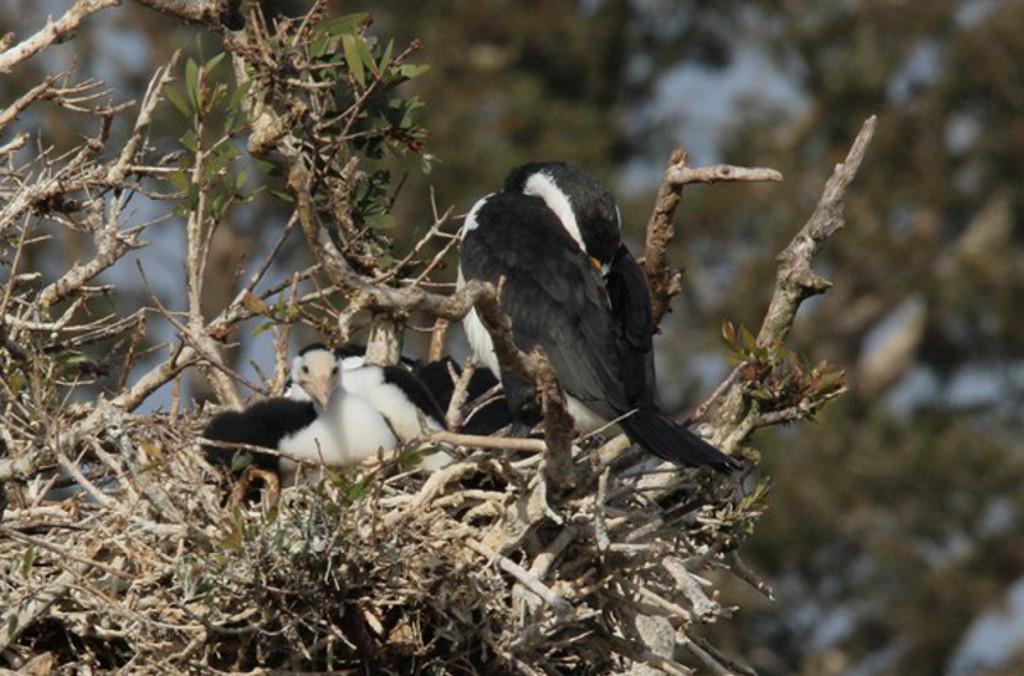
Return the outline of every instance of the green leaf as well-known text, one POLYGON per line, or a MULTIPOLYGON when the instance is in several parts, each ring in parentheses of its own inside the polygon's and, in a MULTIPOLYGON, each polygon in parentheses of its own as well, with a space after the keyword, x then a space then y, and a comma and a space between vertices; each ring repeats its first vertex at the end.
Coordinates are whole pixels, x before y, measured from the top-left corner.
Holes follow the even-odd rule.
POLYGON ((248 93, 252 85, 252 80, 245 82, 238 86, 232 94, 229 104, 229 109, 233 112, 238 112, 242 100, 248 93))
POLYGON ((751 353, 755 353, 757 349, 757 343, 755 338, 751 332, 745 327, 741 327, 740 333, 744 348, 751 353))
POLYGON ((269 315, 270 309, 264 301, 248 291, 242 298, 242 304, 245 309, 254 314, 259 315, 269 315))
POLYGON ((440 452, 436 449, 426 452, 413 448, 399 455, 399 463, 406 466, 412 466, 419 465, 427 455, 431 455, 435 452, 440 452))
POLYGON ((218 64, 222 61, 225 56, 225 52, 221 52, 206 62, 204 69, 208 74, 213 72, 216 68, 218 64))
POLYGON ((325 54, 333 41, 331 36, 327 35, 322 35, 312 41, 309 48, 311 56, 315 59, 317 59, 325 54))
POLYGON ((218 220, 222 217, 226 210, 226 202, 224 196, 216 193, 211 201, 210 210, 214 217, 218 220))
POLYGON ((248 452, 239 452, 232 455, 231 468, 232 472, 239 473, 243 471, 252 463, 253 459, 252 454, 248 452))
POLYGON ((197 63, 191 58, 189 58, 186 65, 186 89, 194 106, 198 106, 198 85, 199 75, 197 63))
POLYGON ((186 118, 191 118, 192 114, 192 110, 190 106, 175 89, 169 88, 164 90, 164 97, 186 118))
POLYGON ((270 175, 274 174, 278 166, 271 162, 258 158, 252 158, 252 160, 255 165, 262 173, 270 175))
POLYGON ((208 112, 217 108, 221 102, 227 97, 227 85, 218 82, 214 88, 206 107, 208 112))
POLYGON ((204 179, 208 179, 216 175, 231 161, 236 157, 238 152, 235 146, 229 144, 220 146, 219 150, 211 157, 204 169, 203 175, 204 179))
POLYGON ((34 562, 36 555, 36 550, 34 546, 30 545, 26 550, 22 560, 21 571, 22 576, 27 578, 34 562))
POLYGON ((353 502, 357 501, 367 494, 369 490, 369 485, 362 479, 351 484, 345 491, 345 496, 349 501, 353 502))
POLYGON ((271 329, 276 326, 276 322, 272 321, 268 321, 256 327, 252 332, 253 335, 258 335, 263 333, 271 329))
POLYGON ((364 217, 365 223, 371 227, 378 230, 392 230, 395 225, 394 219, 391 214, 383 213, 371 214, 364 217))
POLYGON ((184 191, 188 190, 190 183, 188 178, 185 174, 184 170, 180 170, 166 176, 166 180, 179 190, 184 191))
POLYGON ((389 39, 388 44, 379 62, 379 70, 384 73, 390 64, 394 43, 394 39, 389 39))
POLYGON ((189 150, 193 153, 197 152, 198 144, 198 138, 194 130, 189 129, 180 138, 180 142, 189 150))
POLYGON ((243 535, 241 527, 236 524, 229 535, 225 539, 221 541, 221 545, 226 549, 234 551, 238 551, 241 549, 243 540, 243 535))
POLYGON ((772 346, 772 361, 775 363, 782 363, 786 353, 785 344, 780 340, 776 340, 772 346))
POLYGON ((324 22, 318 27, 318 31, 330 36, 338 36, 344 33, 352 33, 356 28, 369 20, 369 13, 362 12, 350 14, 339 18, 324 22))
POLYGON ((350 34, 342 35, 342 43, 349 72, 360 86, 365 86, 365 71, 357 41, 362 42, 361 38, 350 34))
POLYGON ((426 64, 407 64, 402 66, 398 69, 399 75, 408 79, 412 79, 418 77, 429 70, 430 66, 426 64))
POLYGON ((845 372, 841 370, 830 371, 823 374, 819 382, 818 389, 820 391, 827 391, 838 385, 842 385, 845 374, 845 372))
POLYGON ((356 39, 356 47, 360 57, 361 62, 369 68, 376 78, 380 78, 380 72, 377 66, 377 64, 371 53, 366 40, 364 38, 357 36, 356 39))

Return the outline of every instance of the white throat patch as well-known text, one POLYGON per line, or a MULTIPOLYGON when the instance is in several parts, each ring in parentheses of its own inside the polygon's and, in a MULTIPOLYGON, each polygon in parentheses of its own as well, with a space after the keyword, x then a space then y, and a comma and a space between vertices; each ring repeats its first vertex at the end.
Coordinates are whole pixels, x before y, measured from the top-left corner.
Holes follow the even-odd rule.
POLYGON ((586 253, 586 247, 579 229, 573 209, 568 196, 558 188, 554 181, 549 175, 539 171, 530 176, 523 188, 523 193, 541 198, 545 203, 557 216, 564 228, 577 243, 580 249, 586 253))

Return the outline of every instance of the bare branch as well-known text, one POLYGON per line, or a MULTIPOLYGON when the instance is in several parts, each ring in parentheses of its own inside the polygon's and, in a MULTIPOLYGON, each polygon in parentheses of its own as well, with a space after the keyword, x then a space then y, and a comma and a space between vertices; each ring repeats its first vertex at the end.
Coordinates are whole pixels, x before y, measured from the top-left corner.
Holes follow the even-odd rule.
POLYGON ((232 30, 237 30, 242 27, 243 21, 239 11, 241 0, 135 0, 140 4, 162 13, 177 17, 188 22, 205 24, 212 29, 219 30, 223 27, 232 30))
POLYGON ((431 435, 430 439, 433 441, 476 448, 517 450, 524 451, 544 452, 547 447, 544 441, 537 439, 473 435, 456 433, 444 431, 440 431, 431 435))
POLYGON ((681 201, 683 186, 693 183, 782 181, 782 174, 774 169, 762 168, 748 168, 729 165, 718 165, 694 168, 687 165, 688 154, 681 147, 673 152, 657 195, 654 208, 646 229, 646 238, 643 264, 651 292, 653 311, 653 332, 659 326, 662 318, 669 309, 671 299, 681 291, 681 274, 669 265, 667 250, 674 236, 674 223, 675 212, 681 201))
POLYGON ((547 586, 539 580, 537 576, 517 564, 506 557, 489 549, 483 544, 473 539, 467 539, 467 546, 490 561, 496 562, 501 569, 513 576, 519 583, 559 613, 568 613, 572 610, 570 605, 547 586))
POLYGON ((813 271, 810 264, 824 242, 845 225, 843 207, 846 191, 856 174, 877 126, 877 116, 871 116, 864 123, 845 160, 836 166, 813 213, 805 225, 778 257, 779 265, 773 295, 757 338, 758 345, 765 346, 786 339, 800 305, 806 298, 825 292, 832 284, 813 271))
POLYGON ((18 64, 44 49, 53 43, 66 40, 75 32, 84 18, 109 7, 120 4, 121 0, 78 0, 56 23, 49 19, 46 26, 22 42, 0 53, 0 74, 7 74, 18 64))
MULTIPOLYGON (((784 341, 790 330, 800 305, 806 298, 825 292, 832 284, 811 270, 811 260, 826 240, 844 226, 843 207, 846 191, 855 176, 877 126, 877 118, 873 116, 865 121, 844 162, 836 166, 811 217, 777 258, 779 263, 773 295, 756 340, 759 346, 768 347, 784 341)), ((745 384, 737 379, 735 369, 726 380, 732 383, 724 388, 720 386, 698 412, 703 413, 715 407, 712 424, 715 430, 715 442, 726 452, 734 451, 757 427, 809 418, 825 403, 842 393, 843 389, 776 411, 762 412, 760 403, 748 401, 744 393, 745 384)))
POLYGON ((24 147, 29 138, 29 134, 22 132, 0 147, 0 160, 8 155, 17 151, 24 147))
POLYGON ((0 130, 2 130, 22 112, 28 108, 31 104, 40 99, 45 97, 50 91, 52 84, 56 79, 56 76, 50 76, 40 83, 33 87, 23 94, 0 113, 0 130))

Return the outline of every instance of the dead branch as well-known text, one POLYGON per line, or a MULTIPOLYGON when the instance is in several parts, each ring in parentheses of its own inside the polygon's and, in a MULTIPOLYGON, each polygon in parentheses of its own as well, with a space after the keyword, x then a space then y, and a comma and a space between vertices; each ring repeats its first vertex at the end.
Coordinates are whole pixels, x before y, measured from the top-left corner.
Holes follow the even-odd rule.
POLYGON ((792 325, 799 307, 803 300, 826 291, 832 283, 811 270, 811 261, 823 244, 845 224, 843 209, 846 192, 857 172, 877 127, 877 116, 871 116, 863 124, 845 160, 836 166, 811 217, 783 251, 779 255, 775 289, 757 338, 759 345, 766 346, 785 339, 792 325))
MULTIPOLYGON (((846 192, 858 169, 877 126, 877 116, 872 116, 864 122, 845 160, 836 166, 812 215, 777 258, 779 262, 773 295, 756 340, 759 346, 766 347, 783 342, 789 333, 800 305, 807 297, 826 292, 832 283, 811 270, 811 260, 820 250, 823 244, 844 225, 843 206, 846 192)), ((747 399, 745 392, 746 385, 730 374, 728 387, 717 387, 715 393, 702 407, 702 411, 713 411, 712 426, 715 430, 715 440, 726 453, 736 450, 756 428, 761 426, 809 418, 819 407, 842 392, 838 391, 814 400, 801 401, 797 406, 778 411, 762 413, 760 405, 747 399)))
POLYGON ((112 6, 120 4, 120 0, 78 0, 62 17, 55 22, 48 18, 46 26, 22 42, 0 53, 0 74, 7 74, 17 65, 46 48, 53 43, 67 40, 78 28, 83 19, 90 15, 112 6))
POLYGON ((205 24, 212 29, 219 30, 226 28, 230 30, 239 30, 242 21, 239 11, 241 0, 135 0, 140 4, 162 13, 174 16, 189 22, 205 24))
POLYGON ((683 186, 694 183, 782 181, 782 174, 775 170, 766 168, 750 168, 722 165, 695 168, 687 165, 688 155, 683 149, 676 149, 672 154, 656 198, 654 208, 646 229, 646 238, 643 264, 651 292, 653 311, 653 331, 657 330, 663 316, 669 310, 671 299, 681 291, 681 274, 670 266, 668 259, 668 248, 675 234, 674 227, 675 213, 682 199, 683 186))

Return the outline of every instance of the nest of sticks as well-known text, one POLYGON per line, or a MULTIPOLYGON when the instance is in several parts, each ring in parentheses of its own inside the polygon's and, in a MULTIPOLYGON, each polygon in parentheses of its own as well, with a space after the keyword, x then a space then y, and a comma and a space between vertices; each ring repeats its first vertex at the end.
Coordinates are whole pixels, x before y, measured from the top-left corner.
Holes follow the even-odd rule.
POLYGON ((203 417, 135 416, 101 403, 91 415, 101 433, 76 443, 74 458, 57 442, 34 480, 10 494, 0 530, 0 593, 6 613, 0 633, 0 665, 42 673, 70 670, 84 663, 100 670, 143 672, 252 671, 258 669, 368 673, 613 673, 642 662, 668 673, 692 673, 686 662, 742 669, 698 637, 699 626, 727 615, 706 573, 738 563, 732 552, 757 515, 756 494, 739 498, 737 484, 702 471, 681 474, 645 470, 651 463, 634 451, 619 440, 577 439, 569 487, 556 490, 544 480, 542 440, 476 439, 451 435, 341 473, 306 467, 303 484, 284 490, 272 505, 267 499, 230 506, 224 474, 206 462, 196 438, 203 417), (441 443, 457 455, 457 462, 433 474, 417 467, 418 456, 441 443), (75 480, 76 490, 60 501, 41 499, 58 475, 75 480))

